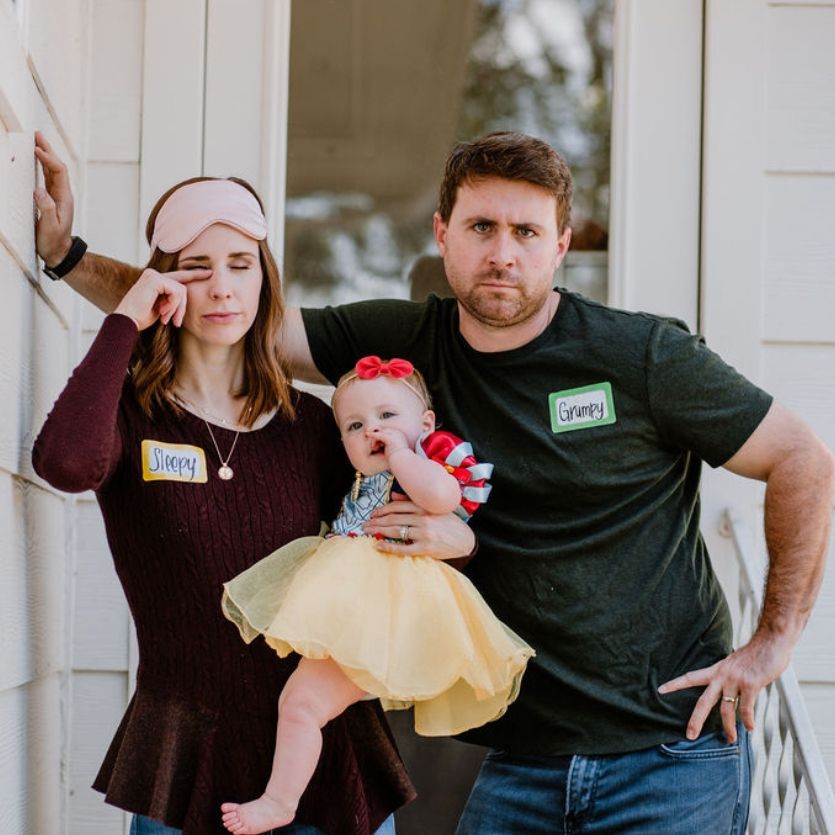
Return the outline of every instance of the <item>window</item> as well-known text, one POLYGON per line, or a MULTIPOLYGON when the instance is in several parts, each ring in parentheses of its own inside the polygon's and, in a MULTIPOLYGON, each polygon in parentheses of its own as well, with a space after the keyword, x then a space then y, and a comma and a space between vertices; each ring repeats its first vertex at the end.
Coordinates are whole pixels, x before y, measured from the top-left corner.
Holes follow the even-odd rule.
POLYGON ((547 140, 565 155, 575 176, 574 244, 558 281, 605 300, 607 263, 613 0, 421 0, 306 0, 293 4, 292 15, 285 264, 290 302, 311 305, 337 303, 372 297, 422 297, 426 290, 445 284, 432 237, 432 221, 444 159, 455 141, 502 129, 519 129, 547 140))

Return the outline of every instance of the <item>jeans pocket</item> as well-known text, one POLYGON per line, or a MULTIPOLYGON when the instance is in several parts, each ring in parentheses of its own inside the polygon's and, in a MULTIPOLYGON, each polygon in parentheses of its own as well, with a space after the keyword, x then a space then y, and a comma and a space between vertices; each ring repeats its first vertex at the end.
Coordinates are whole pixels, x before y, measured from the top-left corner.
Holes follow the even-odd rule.
POLYGON ((693 741, 685 739, 670 743, 660 744, 659 749, 664 756, 677 760, 692 760, 719 759, 739 757, 740 753, 739 742, 729 743, 721 732, 713 732, 699 737, 693 741))

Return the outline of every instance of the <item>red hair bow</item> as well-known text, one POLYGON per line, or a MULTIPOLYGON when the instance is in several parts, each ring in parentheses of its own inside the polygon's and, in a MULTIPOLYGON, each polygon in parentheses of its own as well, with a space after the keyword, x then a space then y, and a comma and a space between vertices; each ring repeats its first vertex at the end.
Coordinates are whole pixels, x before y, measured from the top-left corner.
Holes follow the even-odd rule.
POLYGON ((381 375, 387 375, 395 379, 409 376, 415 371, 411 362, 398 358, 385 361, 375 355, 361 358, 355 365, 355 372, 358 378, 365 380, 374 379, 381 375))

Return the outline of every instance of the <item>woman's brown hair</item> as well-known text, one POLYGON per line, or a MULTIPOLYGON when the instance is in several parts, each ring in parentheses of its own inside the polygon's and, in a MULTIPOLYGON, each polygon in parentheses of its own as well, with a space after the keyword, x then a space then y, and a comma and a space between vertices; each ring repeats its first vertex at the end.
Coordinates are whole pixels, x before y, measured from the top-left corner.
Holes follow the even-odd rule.
MULTIPOLYGON (((280 354, 277 345, 277 335, 283 319, 284 307, 278 268, 266 241, 261 239, 258 243, 263 278, 256 317, 244 338, 244 366, 242 387, 235 395, 246 398, 240 423, 250 428, 260 416, 276 409, 291 418, 295 415, 293 394, 289 384, 289 366, 280 354)), ((131 376, 137 402, 148 417, 168 409, 180 412, 173 395, 176 364, 179 345, 179 329, 170 324, 164 325, 159 322, 142 332, 131 360, 131 376)), ((157 215, 161 207, 176 190, 191 183, 216 179, 211 177, 194 177, 172 186, 157 202, 149 215, 146 227, 146 238, 150 244, 157 215)), ((180 253, 167 253, 155 248, 146 267, 162 272, 176 270, 180 253)), ((240 178, 228 178, 253 194, 263 209, 260 198, 250 184, 240 178)))

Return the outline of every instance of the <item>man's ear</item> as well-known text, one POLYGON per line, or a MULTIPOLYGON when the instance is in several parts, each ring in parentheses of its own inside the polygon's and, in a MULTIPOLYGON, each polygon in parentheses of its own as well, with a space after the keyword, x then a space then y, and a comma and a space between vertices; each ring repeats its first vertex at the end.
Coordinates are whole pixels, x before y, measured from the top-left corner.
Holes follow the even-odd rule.
POLYGON ((440 256, 445 257, 446 246, 447 224, 441 217, 439 213, 435 211, 433 218, 433 230, 436 243, 440 256))
POLYGON ((572 228, 567 226, 565 228, 558 238, 557 247, 557 257, 556 266, 559 266, 562 262, 569 248, 572 236, 572 228))

